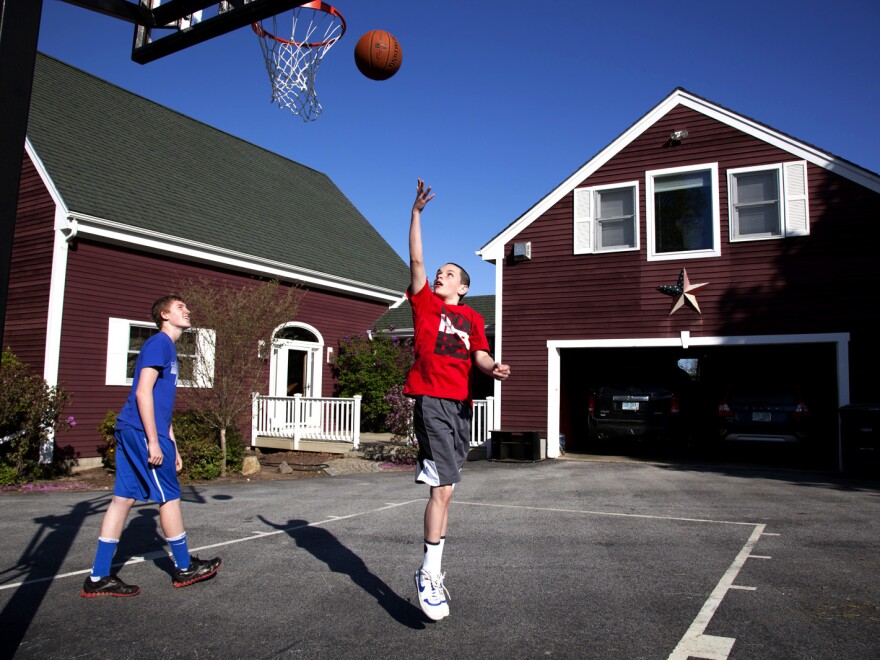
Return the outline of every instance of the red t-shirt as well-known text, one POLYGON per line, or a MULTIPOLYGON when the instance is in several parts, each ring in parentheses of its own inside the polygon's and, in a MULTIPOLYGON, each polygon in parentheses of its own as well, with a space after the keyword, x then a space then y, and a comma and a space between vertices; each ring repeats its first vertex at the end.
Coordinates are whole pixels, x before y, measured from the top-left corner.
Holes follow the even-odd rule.
POLYGON ((413 296, 407 289, 407 297, 412 305, 414 326, 414 348, 415 360, 409 372, 405 386, 405 394, 411 396, 426 395, 434 397, 463 401, 470 400, 470 372, 472 364, 472 354, 478 350, 489 351, 482 315, 466 305, 450 305, 434 294, 429 282, 413 296))

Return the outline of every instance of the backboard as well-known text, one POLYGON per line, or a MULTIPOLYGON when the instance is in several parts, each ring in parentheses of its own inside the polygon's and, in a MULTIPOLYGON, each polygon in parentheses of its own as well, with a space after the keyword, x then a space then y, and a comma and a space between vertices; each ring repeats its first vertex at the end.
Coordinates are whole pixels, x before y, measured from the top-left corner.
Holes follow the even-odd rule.
POLYGON ((144 64, 173 53, 304 4, 308 0, 226 0, 219 2, 208 0, 141 0, 141 6, 148 5, 146 9, 152 16, 154 22, 136 25, 132 54, 132 61, 144 64))
POLYGON ((65 2, 136 24, 131 60, 144 64, 304 4, 309 0, 195 0, 62 0, 65 2))

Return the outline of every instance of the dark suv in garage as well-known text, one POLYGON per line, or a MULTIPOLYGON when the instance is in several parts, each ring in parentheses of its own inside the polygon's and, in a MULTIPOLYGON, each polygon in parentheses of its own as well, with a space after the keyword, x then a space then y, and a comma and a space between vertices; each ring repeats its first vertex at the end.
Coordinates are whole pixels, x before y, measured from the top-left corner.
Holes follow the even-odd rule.
POLYGON ((727 441, 787 443, 804 443, 809 437, 813 420, 810 408, 802 394, 800 386, 795 382, 770 378, 752 378, 734 383, 727 387, 719 404, 717 412, 721 439, 727 441))
POLYGON ((589 398, 588 407, 588 436, 590 441, 605 440, 611 438, 662 439, 675 437, 680 431, 681 421, 678 395, 665 386, 629 384, 630 385, 604 385, 596 389, 589 398))

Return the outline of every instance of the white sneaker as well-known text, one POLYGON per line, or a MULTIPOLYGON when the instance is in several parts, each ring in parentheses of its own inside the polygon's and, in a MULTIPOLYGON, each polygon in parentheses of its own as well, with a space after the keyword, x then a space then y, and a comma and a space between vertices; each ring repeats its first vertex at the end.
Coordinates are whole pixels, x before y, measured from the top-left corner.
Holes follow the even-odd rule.
POLYGON ((443 584, 444 574, 434 575, 420 568, 414 575, 414 579, 418 594, 419 603, 422 610, 431 620, 438 621, 449 615, 449 609, 447 601, 449 594, 443 584))

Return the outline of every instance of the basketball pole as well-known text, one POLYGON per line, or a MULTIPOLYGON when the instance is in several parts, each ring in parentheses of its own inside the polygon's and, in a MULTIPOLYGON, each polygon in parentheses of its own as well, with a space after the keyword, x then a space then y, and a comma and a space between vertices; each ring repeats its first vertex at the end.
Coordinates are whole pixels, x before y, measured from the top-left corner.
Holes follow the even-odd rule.
POLYGON ((42 6, 42 0, 3 0, 0 22, 0 117, 4 117, 0 127, 0 349, 4 348, 3 342, 9 289, 13 243, 21 174, 34 73, 42 6))

